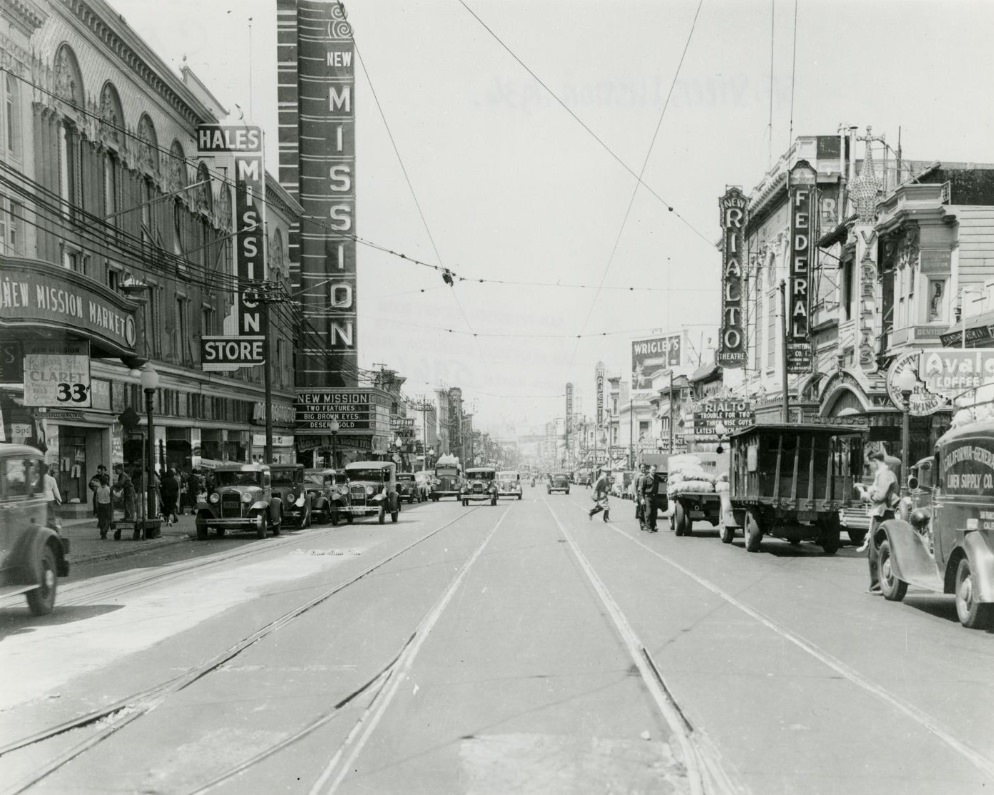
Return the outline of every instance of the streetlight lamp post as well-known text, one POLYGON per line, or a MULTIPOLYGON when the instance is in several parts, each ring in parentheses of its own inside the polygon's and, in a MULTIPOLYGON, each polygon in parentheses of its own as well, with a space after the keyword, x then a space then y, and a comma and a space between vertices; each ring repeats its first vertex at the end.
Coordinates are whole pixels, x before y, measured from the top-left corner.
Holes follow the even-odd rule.
POLYGON ((910 430, 910 397, 914 390, 917 380, 914 373, 910 367, 906 367, 897 376, 894 382, 902 397, 902 420, 901 493, 906 495, 909 464, 910 430))
POLYGON ((332 440, 332 454, 331 467, 334 469, 338 469, 337 460, 337 434, 340 429, 340 423, 336 420, 331 420, 328 427, 332 440))
POLYGON ((156 514, 154 481, 155 475, 155 449, 153 416, 154 410, 154 399, 155 393, 159 386, 159 375, 150 363, 142 367, 140 379, 145 398, 145 406, 147 417, 146 474, 145 480, 146 496, 146 514, 142 533, 135 532, 136 537, 153 538, 159 535, 159 520, 155 518, 156 514))

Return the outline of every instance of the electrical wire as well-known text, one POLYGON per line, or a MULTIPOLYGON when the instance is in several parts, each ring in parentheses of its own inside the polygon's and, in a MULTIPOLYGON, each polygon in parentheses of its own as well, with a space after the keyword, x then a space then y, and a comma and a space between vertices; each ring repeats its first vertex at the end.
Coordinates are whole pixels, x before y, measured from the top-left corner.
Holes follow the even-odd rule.
POLYGON ((537 75, 481 18, 464 0, 457 0, 465 9, 530 76, 628 173, 654 197, 662 204, 693 232, 708 244, 709 248, 713 248, 714 242, 700 231, 669 202, 665 199, 650 186, 642 181, 641 175, 637 174, 537 75))

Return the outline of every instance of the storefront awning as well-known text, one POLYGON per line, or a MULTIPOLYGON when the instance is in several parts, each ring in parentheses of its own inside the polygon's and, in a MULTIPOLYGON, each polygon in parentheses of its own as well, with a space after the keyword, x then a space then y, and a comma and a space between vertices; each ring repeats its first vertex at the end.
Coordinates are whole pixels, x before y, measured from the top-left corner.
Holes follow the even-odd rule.
POLYGON ((965 341, 968 347, 985 347, 994 346, 994 311, 989 311, 965 318, 952 326, 939 337, 944 347, 961 347, 965 341))

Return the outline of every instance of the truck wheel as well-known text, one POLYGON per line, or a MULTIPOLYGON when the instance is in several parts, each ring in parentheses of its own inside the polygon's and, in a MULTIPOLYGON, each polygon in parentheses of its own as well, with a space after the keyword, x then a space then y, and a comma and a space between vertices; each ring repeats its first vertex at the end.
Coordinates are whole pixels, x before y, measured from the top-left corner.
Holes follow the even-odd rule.
POLYGON ((385 523, 385 506, 381 504, 378 515, 378 523, 382 525, 385 523))
MULTIPOLYGON (((974 586, 971 568, 969 560, 964 557, 960 562, 957 569, 956 578, 955 598, 957 614, 960 622, 964 627, 972 629, 982 629, 990 627, 994 621, 994 604, 982 603, 978 601, 978 589, 974 586)), ((881 565, 883 548, 881 546, 881 565)))
POLYGON ((756 517, 752 512, 747 512, 745 519, 745 547, 747 552, 755 552, 759 551, 763 535, 763 532, 756 517))
POLYGON ((267 523, 266 519, 261 512, 257 512, 254 517, 256 535, 258 539, 265 539, 267 535, 267 523))
MULTIPOLYGON (((885 540, 880 546, 878 555, 879 579, 882 595, 889 601, 901 601, 905 596, 907 589, 907 583, 897 578, 893 566, 893 552, 889 540, 885 540)), ((957 596, 957 608, 958 606, 958 594, 957 596)))
POLYGON ((196 538, 199 540, 205 540, 208 538, 209 530, 209 526, 204 522, 200 520, 196 520, 196 538))
POLYGON ((722 523, 720 527, 720 538, 723 544, 731 544, 735 536, 735 527, 733 526, 722 523))
POLYGON ((54 610, 57 587, 57 573, 55 555, 49 547, 45 546, 42 551, 38 567, 38 587, 26 593, 27 603, 32 614, 39 616, 50 614, 54 610))
POLYGON ((683 505, 677 501, 674 511, 674 531, 676 536, 690 535, 689 525, 683 505))

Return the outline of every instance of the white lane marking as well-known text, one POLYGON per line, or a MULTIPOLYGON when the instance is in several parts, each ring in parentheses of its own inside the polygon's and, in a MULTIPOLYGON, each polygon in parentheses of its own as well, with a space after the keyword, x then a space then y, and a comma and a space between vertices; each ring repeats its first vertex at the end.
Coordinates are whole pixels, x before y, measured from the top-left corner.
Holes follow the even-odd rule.
POLYGON ((680 744, 687 770, 692 795, 701 795, 703 788, 700 764, 696 750, 690 742, 684 720, 665 693, 647 663, 642 653, 644 647, 635 632, 575 541, 550 506, 546 504, 550 514, 564 536, 580 566, 590 582, 615 626, 628 653, 638 669, 654 703, 680 744))
POLYGON ((310 795, 322 793, 334 794, 347 774, 352 770, 356 759, 363 749, 385 713, 402 684, 407 678, 420 649, 472 566, 480 556, 502 524, 508 513, 507 508, 493 528, 478 548, 462 567, 458 574, 440 598, 415 630, 413 640, 403 651, 390 672, 382 688, 375 696, 353 729, 310 789, 310 795), (323 789, 331 777, 335 777, 327 789, 323 789), (349 755, 342 761, 347 750, 349 755))
POLYGON ((612 529, 631 542, 639 546, 766 627, 838 673, 851 683, 865 690, 891 706, 926 728, 954 751, 960 754, 986 775, 994 778, 994 762, 972 747, 956 738, 950 729, 931 715, 866 678, 849 666, 814 644, 772 620, 759 611, 745 604, 716 585, 692 572, 667 556, 648 546, 644 542, 612 524, 612 529))

